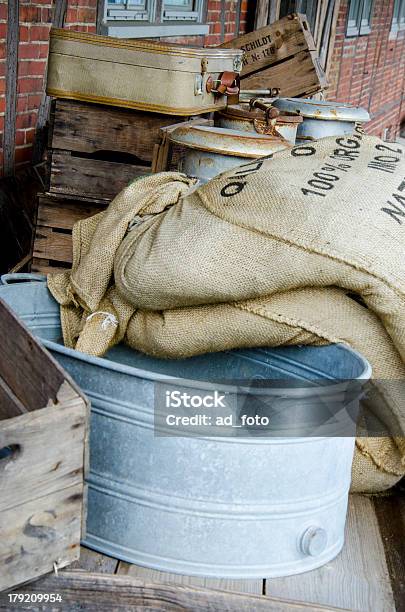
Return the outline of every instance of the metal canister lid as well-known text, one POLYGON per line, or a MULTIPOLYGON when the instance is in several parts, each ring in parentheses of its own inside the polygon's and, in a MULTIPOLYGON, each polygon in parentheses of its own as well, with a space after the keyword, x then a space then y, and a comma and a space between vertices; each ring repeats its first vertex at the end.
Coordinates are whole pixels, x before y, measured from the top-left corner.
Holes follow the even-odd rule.
POLYGON ((170 134, 170 140, 175 143, 186 147, 203 151, 241 157, 254 158, 265 156, 284 149, 291 148, 291 144, 283 138, 258 134, 251 132, 239 131, 223 128, 207 126, 187 126, 185 127, 179 127, 170 134))
POLYGON ((321 100, 314 100, 302 98, 277 98, 271 103, 281 111, 300 112, 303 117, 314 119, 356 122, 366 122, 370 120, 369 114, 365 109, 345 103, 321 100))

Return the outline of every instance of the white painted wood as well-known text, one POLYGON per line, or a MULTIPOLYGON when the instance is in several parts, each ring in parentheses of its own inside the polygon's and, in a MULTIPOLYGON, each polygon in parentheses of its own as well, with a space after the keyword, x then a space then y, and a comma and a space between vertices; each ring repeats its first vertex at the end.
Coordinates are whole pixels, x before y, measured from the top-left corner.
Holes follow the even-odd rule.
POLYGON ((285 578, 267 579, 265 583, 265 594, 281 598, 286 597, 294 600, 338 607, 364 612, 395 612, 395 606, 382 542, 372 500, 362 495, 354 495, 350 497, 345 546, 336 559, 317 570, 285 578))

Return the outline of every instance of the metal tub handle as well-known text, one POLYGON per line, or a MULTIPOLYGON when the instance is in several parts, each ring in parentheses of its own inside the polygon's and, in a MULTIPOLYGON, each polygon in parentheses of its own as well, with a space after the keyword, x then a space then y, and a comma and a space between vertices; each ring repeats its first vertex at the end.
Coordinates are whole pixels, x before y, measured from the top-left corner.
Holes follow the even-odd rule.
POLYGON ((27 282, 46 282, 47 278, 46 275, 37 273, 7 273, 0 276, 0 283, 3 285, 9 285, 14 283, 27 282))

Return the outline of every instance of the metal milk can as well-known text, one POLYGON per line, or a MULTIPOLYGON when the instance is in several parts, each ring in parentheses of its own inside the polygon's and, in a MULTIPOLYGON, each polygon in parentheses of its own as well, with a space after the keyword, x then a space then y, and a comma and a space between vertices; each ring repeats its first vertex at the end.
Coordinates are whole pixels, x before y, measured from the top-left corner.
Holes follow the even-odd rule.
POLYGON ((287 111, 282 113, 272 105, 272 101, 264 99, 253 99, 249 102, 243 102, 234 105, 230 105, 225 109, 216 113, 214 121, 216 126, 229 129, 251 132, 266 135, 280 135, 294 145, 296 140, 297 129, 303 121, 302 117, 299 113, 287 111))
POLYGON ((222 173, 247 162, 248 160, 266 156, 278 151, 292 147, 290 143, 283 138, 242 131, 231 130, 219 127, 203 126, 187 126, 178 128, 170 134, 170 141, 185 148, 184 156, 179 169, 189 176, 197 178, 203 183, 222 173))
POLYGON ((281 113, 290 112, 296 112, 301 114, 303 118, 303 122, 298 126, 297 133, 297 144, 330 136, 348 135, 353 133, 356 123, 364 123, 370 120, 369 113, 364 109, 360 107, 356 107, 346 103, 296 98, 277 98, 272 103, 281 113))

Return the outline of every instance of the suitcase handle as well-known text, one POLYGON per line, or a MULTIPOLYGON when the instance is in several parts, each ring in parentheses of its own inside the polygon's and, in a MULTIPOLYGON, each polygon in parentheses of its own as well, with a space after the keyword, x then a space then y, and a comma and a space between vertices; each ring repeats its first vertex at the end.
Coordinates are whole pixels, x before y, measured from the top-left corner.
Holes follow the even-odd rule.
POLYGON ((211 75, 207 78, 206 89, 208 93, 216 93, 220 95, 225 95, 229 96, 238 94, 240 90, 239 83, 239 75, 235 72, 225 71, 221 74, 219 79, 213 79, 211 75))
POLYGON ((9 285, 14 283, 27 282, 46 282, 46 275, 34 273, 9 273, 7 274, 3 274, 0 278, 0 283, 3 285, 9 285))

